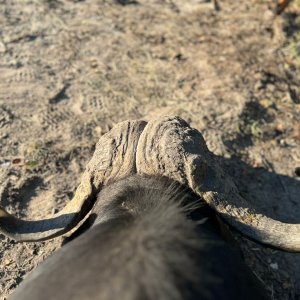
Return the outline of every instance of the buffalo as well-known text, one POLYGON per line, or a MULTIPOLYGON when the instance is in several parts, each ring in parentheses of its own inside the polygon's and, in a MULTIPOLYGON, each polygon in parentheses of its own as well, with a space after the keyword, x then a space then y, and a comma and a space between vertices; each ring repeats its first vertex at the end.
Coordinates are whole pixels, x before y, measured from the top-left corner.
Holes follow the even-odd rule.
POLYGON ((242 261, 239 254, 230 244, 230 231, 225 223, 258 242, 288 251, 300 251, 300 225, 283 223, 258 213, 239 193, 232 179, 226 175, 213 154, 209 151, 201 134, 180 118, 166 116, 147 122, 139 120, 122 122, 100 138, 94 154, 83 175, 74 197, 64 209, 49 219, 26 221, 12 216, 1 207, 0 212, 0 232, 18 241, 42 241, 62 235, 69 235, 63 247, 27 277, 17 290, 12 299, 115 299, 121 297, 125 299, 243 299, 266 299, 264 290, 242 261))
POLYGON ((120 299, 130 300, 147 299, 163 299, 167 300, 198 299, 268 299, 260 283, 248 269, 237 251, 225 241, 229 236, 221 233, 213 213, 197 197, 174 181, 164 177, 133 175, 108 185, 98 194, 96 202, 88 218, 67 240, 65 245, 30 274, 13 294, 11 300, 65 299, 92 300, 101 299, 105 300, 120 299))

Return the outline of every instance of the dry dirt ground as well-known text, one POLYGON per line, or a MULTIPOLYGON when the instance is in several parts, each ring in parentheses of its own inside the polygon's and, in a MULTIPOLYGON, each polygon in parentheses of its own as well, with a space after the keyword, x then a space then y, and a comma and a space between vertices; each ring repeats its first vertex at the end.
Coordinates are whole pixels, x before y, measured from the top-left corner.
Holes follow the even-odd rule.
MULTIPOLYGON (((41 218, 50 216, 65 205, 71 198, 98 139, 116 123, 126 119, 149 118, 164 114, 178 114, 203 133, 210 149, 219 156, 220 163, 235 180, 242 194, 263 213, 285 222, 300 223, 300 182, 294 170, 300 166, 300 36, 300 3, 296 1, 278 18, 274 18, 271 0, 226 0, 215 2, 196 0, 137 0, 139 2, 103 0, 69 1, 65 0, 0 0, 0 202, 7 210, 24 218, 41 218)), ((266 287, 273 299, 300 299, 300 253, 287 253, 262 246, 236 234, 247 263, 266 287)), ((0 299, 6 299, 26 274, 60 246, 61 239, 38 243, 16 243, 0 235, 0 299)))

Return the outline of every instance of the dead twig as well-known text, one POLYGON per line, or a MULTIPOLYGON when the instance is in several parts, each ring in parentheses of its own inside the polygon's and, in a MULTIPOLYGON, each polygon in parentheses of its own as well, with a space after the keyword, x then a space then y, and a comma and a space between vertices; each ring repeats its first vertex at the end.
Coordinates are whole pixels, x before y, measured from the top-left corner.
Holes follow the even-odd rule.
POLYGON ((275 10, 276 15, 280 15, 286 8, 292 0, 277 0, 277 2, 275 10))

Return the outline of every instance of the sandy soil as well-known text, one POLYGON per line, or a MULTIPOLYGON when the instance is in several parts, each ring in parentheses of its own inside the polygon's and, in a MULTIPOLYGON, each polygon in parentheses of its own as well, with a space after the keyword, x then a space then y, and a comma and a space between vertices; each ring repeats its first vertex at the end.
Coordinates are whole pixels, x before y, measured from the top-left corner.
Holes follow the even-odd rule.
MULTIPOLYGON (((203 133, 210 149, 219 156, 220 162, 235 179, 241 192, 248 201, 253 203, 264 213, 282 221, 300 223, 300 184, 294 168, 300 167, 300 33, 300 3, 296 1, 279 18, 274 18, 272 11, 273 0, 218 1, 218 8, 211 1, 191 0, 137 0, 139 2, 98 0, 77 1, 57 0, 0 0, 0 189, 1 205, 11 212, 23 218, 41 218, 50 216, 61 208, 71 199, 85 165, 91 156, 98 138, 118 122, 129 118, 146 119, 163 114, 178 114, 203 133)), ((236 234, 247 263, 269 291, 273 299, 300 299, 300 254, 284 252, 261 246, 236 234)), ((0 299, 6 299, 26 274, 60 246, 61 238, 47 242, 18 244, 0 235, 0 299)))

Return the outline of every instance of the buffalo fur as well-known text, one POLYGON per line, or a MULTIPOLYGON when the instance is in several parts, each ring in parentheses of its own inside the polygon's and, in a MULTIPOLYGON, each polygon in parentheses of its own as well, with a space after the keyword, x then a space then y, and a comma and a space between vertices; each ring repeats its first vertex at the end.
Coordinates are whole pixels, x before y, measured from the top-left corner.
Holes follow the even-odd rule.
POLYGON ((78 231, 74 233, 67 243, 36 269, 24 280, 11 298, 16 300, 65 299, 92 300, 96 299, 107 300, 119 299, 126 300, 149 300, 244 299, 267 299, 258 281, 251 273, 240 258, 240 254, 224 241, 215 225, 214 214, 189 191, 178 184, 163 177, 135 175, 113 183, 103 189, 100 193, 90 216, 78 231))

